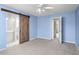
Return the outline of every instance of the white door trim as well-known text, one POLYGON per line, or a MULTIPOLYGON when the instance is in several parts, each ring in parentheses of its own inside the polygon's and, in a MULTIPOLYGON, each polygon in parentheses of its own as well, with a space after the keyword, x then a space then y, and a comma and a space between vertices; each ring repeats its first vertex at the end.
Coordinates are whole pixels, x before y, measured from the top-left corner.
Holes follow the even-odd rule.
POLYGON ((51 21, 52 26, 51 30, 52 29, 51 33, 52 31, 52 38, 54 41, 54 20, 51 21))
POLYGON ((60 38, 60 43, 62 43, 63 42, 62 37, 62 17, 60 17, 59 21, 60 19, 60 32, 59 30, 60 36, 59 35, 60 38))

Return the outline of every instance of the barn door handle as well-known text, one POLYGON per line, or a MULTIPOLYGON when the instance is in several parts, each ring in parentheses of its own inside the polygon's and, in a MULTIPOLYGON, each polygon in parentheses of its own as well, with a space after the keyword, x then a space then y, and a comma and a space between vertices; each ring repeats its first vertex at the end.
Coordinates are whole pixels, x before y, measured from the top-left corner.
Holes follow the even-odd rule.
POLYGON ((21 28, 20 31, 21 33, 21 28))

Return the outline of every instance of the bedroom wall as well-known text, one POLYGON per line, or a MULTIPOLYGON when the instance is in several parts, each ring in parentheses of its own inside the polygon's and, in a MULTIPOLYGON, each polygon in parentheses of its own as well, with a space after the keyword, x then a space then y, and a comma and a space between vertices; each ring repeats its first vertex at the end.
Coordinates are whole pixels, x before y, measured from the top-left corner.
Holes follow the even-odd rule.
POLYGON ((6 37, 5 24, 5 16, 4 12, 1 12, 0 10, 0 49, 3 48, 7 47, 6 46, 6 37))
POLYGON ((79 5, 76 11, 76 44, 79 49, 79 5))
POLYGON ((31 16, 30 19, 29 24, 30 22, 29 26, 29 30, 30 40, 32 40, 36 38, 37 38, 37 17, 35 16, 31 16))
POLYGON ((53 17, 62 16, 63 18, 63 39, 66 43, 67 42, 75 43, 75 12, 73 11, 70 12, 62 13, 50 15, 48 16, 42 16, 38 17, 38 22, 37 20, 38 24, 37 22, 38 26, 37 25, 38 29, 37 28, 38 33, 37 36, 40 38, 46 38, 50 40, 51 40, 51 30, 52 32, 51 27, 51 21, 53 17))
MULTIPOLYGON (((28 15, 30 16, 29 23, 30 24, 29 27, 29 36, 31 41, 33 37, 34 39, 37 35, 37 31, 36 33, 37 29, 36 31, 37 27, 37 24, 36 26, 37 23, 36 24, 37 21, 37 17, 29 14, 28 13, 24 13, 24 12, 16 9, 10 8, 4 5, 0 4, 0 9, 3 8, 11 10, 19 13, 19 12, 23 14, 28 15)), ((6 46, 6 38, 5 25, 6 27, 5 22, 5 13, 1 11, 0 12, 0 29, 1 27, 0 32, 0 48, 5 48, 6 46)))
POLYGON ((38 16, 37 25, 37 36, 38 38, 42 38, 49 39, 50 41, 51 37, 51 28, 50 23, 51 17, 49 16, 40 16, 39 18, 38 16))

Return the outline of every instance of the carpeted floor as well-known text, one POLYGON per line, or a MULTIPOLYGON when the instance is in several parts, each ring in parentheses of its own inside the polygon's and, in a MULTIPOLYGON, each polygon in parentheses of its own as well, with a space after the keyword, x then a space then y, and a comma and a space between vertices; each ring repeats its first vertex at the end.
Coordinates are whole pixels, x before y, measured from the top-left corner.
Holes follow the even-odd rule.
POLYGON ((61 44, 57 41, 59 40, 52 40, 40 39, 37 39, 27 42, 24 43, 13 47, 7 48, 6 50, 2 51, 0 51, 0 55, 78 55, 79 54, 79 50, 78 52, 77 49, 74 44, 69 43, 65 43, 61 44))

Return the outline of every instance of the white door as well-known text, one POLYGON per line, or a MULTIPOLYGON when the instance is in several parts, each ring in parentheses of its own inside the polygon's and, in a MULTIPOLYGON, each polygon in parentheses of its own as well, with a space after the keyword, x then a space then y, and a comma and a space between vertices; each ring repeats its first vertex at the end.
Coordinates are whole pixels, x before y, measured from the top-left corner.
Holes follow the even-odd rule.
POLYGON ((61 17, 54 17, 52 21, 52 39, 55 39, 55 34, 56 36, 58 38, 60 43, 62 43, 62 18, 61 17), (57 28, 55 29, 55 28, 57 28), (55 24, 56 23, 56 24, 55 24), (56 26, 56 27, 55 27, 56 26), (57 30, 57 31, 56 31, 57 30))

